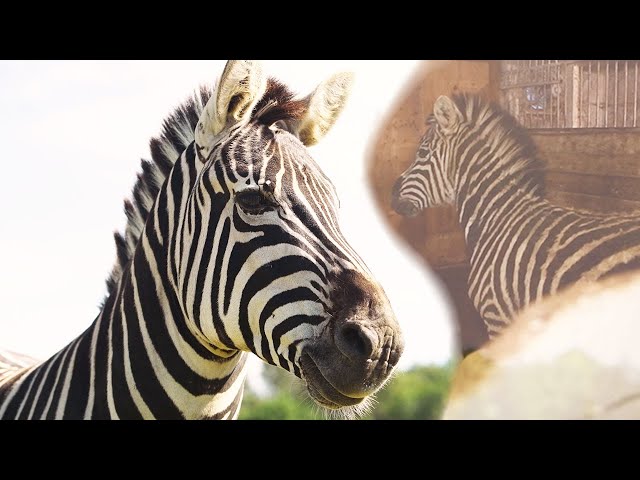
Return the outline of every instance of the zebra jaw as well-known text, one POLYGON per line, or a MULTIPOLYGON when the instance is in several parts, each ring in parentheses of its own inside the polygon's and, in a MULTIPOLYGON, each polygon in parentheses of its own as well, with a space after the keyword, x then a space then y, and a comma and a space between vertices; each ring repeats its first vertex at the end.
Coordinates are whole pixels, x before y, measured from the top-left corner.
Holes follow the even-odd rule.
POLYGON ((375 324, 370 327, 364 324, 374 323, 369 320, 363 322, 350 319, 341 321, 333 328, 329 328, 312 344, 305 347, 299 361, 303 378, 306 382, 308 393, 319 405, 332 410, 358 405, 382 387, 388 380, 403 351, 404 341, 398 331, 388 326, 377 328, 375 324))
POLYGON ((386 296, 379 286, 372 283, 360 273, 353 270, 341 270, 333 273, 328 280, 333 289, 330 295, 332 307, 331 317, 322 332, 303 348, 299 360, 302 376, 306 382, 309 394, 319 405, 332 410, 358 405, 384 385, 389 378, 404 349, 404 342, 402 334, 386 296))

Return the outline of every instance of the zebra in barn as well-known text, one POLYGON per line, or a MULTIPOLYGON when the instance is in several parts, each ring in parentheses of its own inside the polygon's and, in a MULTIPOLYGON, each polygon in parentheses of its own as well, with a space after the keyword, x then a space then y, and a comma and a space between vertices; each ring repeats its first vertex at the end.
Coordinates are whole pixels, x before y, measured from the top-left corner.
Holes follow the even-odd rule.
POLYGON ((459 221, 464 231, 470 262, 468 289, 469 296, 486 324, 489 336, 494 336, 510 323, 510 319, 525 306, 569 284, 592 281, 620 272, 640 267, 640 216, 636 214, 600 214, 566 208, 552 204, 543 197, 543 164, 537 157, 531 138, 513 117, 494 104, 484 101, 478 96, 464 95, 441 96, 435 101, 433 113, 427 120, 428 128, 419 145, 415 161, 396 181, 392 194, 392 207, 403 216, 416 216, 423 208, 450 203, 456 207, 459 221))
POLYGON ((343 108, 351 83, 350 74, 337 74, 322 82, 308 97, 296 100, 286 86, 264 75, 259 62, 228 61, 214 91, 203 88, 164 120, 162 136, 151 141, 152 162, 144 162, 130 201, 124 201, 128 222, 124 235, 116 234, 117 260, 107 283, 108 293, 94 324, 62 350, 42 363, 19 365, 7 354, 0 375, 0 417, 23 419, 181 419, 186 418, 237 419, 242 398, 248 352, 305 380, 310 396, 322 407, 350 416, 358 414, 369 398, 390 376, 403 350, 403 339, 385 292, 341 234, 337 216, 338 202, 336 190, 305 149, 325 136, 343 108))

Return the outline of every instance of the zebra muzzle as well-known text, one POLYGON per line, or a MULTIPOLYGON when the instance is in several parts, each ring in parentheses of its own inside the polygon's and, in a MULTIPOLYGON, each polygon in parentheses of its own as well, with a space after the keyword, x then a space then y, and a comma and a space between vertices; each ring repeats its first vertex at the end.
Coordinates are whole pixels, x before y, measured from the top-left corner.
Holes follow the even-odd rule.
POLYGON ((420 213, 420 208, 413 200, 403 198, 399 199, 394 198, 392 201, 392 207, 394 211, 401 215, 405 217, 414 217, 420 213))
POLYGON ((314 400, 325 407, 332 409, 337 409, 342 407, 355 405, 361 402, 365 397, 350 397, 340 392, 325 376, 309 354, 303 354, 300 361, 309 393, 314 400))
POLYGON ((305 348, 300 359, 300 366, 310 394, 317 402, 328 408, 338 408, 357 404, 376 391, 386 382, 399 359, 403 349, 403 341, 401 335, 393 328, 374 329, 353 321, 347 321, 328 330, 312 344, 305 348))
POLYGON ((332 286, 331 300, 332 306, 331 317, 320 335, 307 345, 301 355, 300 364, 310 395, 320 404, 329 408, 337 408, 356 404, 377 390, 386 382, 402 353, 404 343, 401 332, 387 298, 380 286, 359 271, 345 269, 336 271, 328 278, 332 286))

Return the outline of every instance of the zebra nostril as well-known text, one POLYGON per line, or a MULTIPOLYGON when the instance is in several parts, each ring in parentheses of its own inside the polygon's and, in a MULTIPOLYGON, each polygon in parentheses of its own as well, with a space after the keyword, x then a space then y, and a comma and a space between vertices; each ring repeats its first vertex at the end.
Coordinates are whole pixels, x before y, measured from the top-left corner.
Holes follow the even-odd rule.
POLYGON ((338 328, 335 335, 335 343, 339 350, 346 356, 353 361, 362 361, 370 358, 375 350, 377 343, 377 335, 369 329, 361 325, 354 323, 345 323, 338 328))

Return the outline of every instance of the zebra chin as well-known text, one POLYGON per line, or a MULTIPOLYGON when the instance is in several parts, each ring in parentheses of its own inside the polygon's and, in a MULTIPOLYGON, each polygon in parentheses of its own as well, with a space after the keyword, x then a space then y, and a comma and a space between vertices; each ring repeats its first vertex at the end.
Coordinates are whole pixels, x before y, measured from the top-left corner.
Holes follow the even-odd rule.
POLYGON ((334 410, 359 404, 368 396, 368 394, 358 397, 351 397, 342 393, 335 387, 331 383, 323 374, 310 356, 306 353, 300 360, 304 377, 309 394, 318 404, 326 408, 334 410))
POLYGON ((358 405, 383 386, 390 377, 403 352, 404 342, 401 331, 386 296, 378 284, 351 270, 338 273, 331 281, 334 286, 332 301, 334 308, 331 318, 322 332, 305 346, 301 353, 299 364, 310 395, 321 406, 334 410, 358 405))
POLYGON ((315 402, 328 409, 334 410, 358 405, 382 387, 391 376, 391 374, 401 355, 403 346, 388 337, 386 345, 372 352, 368 355, 357 358, 345 355, 340 348, 321 338, 316 343, 305 348, 300 358, 300 364, 303 378, 306 383, 308 392, 315 402))

